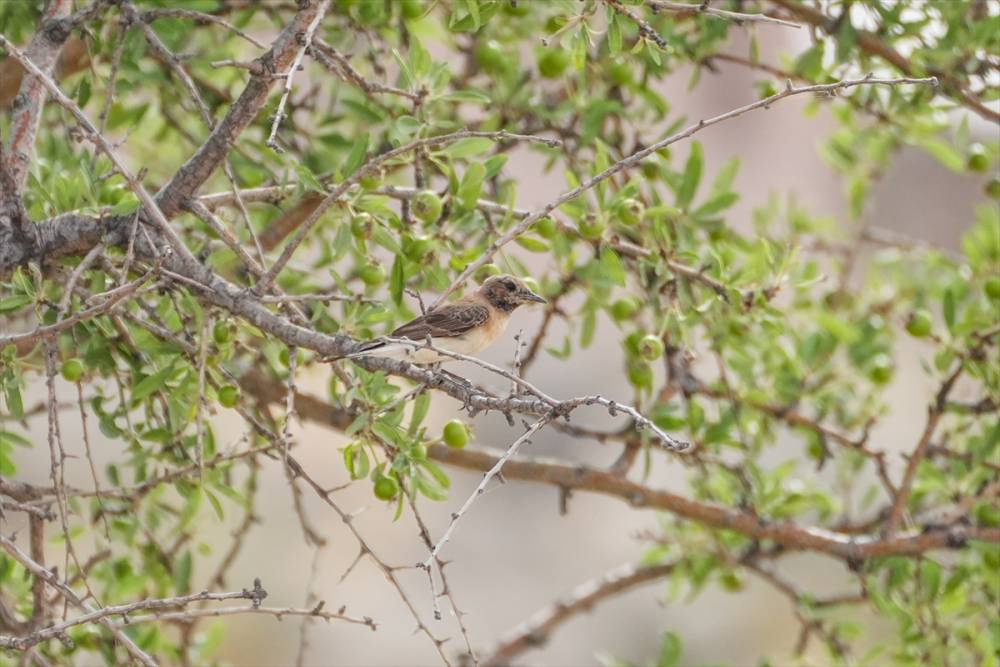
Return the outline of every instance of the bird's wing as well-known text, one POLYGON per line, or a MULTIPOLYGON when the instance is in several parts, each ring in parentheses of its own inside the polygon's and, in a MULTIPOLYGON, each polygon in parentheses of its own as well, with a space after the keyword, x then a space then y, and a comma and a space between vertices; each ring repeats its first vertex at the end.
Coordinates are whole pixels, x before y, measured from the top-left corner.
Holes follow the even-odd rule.
POLYGON ((488 320, 490 313, 488 306, 479 303, 457 302, 439 307, 399 327, 390 336, 394 338, 408 338, 415 341, 424 341, 428 335, 434 338, 458 337, 483 324, 488 320))

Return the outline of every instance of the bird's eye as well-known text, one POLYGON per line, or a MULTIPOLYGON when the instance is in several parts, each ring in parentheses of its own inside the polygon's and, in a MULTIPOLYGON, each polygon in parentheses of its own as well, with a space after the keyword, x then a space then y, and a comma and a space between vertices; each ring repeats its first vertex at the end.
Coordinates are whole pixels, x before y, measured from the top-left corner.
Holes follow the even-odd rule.
POLYGON ((506 280, 503 284, 507 291, 514 291, 515 287, 515 286, 514 282, 510 280, 506 280))

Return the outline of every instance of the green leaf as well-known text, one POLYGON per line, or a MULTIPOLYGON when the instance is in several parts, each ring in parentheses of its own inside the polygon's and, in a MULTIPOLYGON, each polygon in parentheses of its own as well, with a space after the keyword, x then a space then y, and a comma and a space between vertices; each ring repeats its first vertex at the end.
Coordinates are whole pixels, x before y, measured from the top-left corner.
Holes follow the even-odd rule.
POLYGON ((700 142, 693 142, 690 154, 686 163, 680 186, 677 191, 677 206, 686 210, 692 201, 696 192, 702 175, 703 167, 703 151, 700 142))
POLYGON ((12 312, 20 309, 33 301, 33 297, 26 295, 16 295, 0 299, 0 313, 12 312))
POLYGON ((802 54, 797 60, 795 64, 795 72, 812 81, 817 80, 821 74, 822 70, 824 51, 824 42, 819 42, 813 47, 802 54))
POLYGON ((623 287, 625 286, 625 270, 620 258, 610 245, 604 245, 600 252, 600 264, 604 277, 611 282, 623 287))
POLYGON ((461 210, 466 211, 472 210, 477 204, 481 191, 482 185, 486 172, 486 167, 481 163, 476 163, 470 164, 466 171, 457 192, 461 210))
POLYGON ((310 190, 326 194, 325 187, 310 169, 303 162, 295 162, 294 168, 301 182, 310 190))
POLYGON ((924 597, 929 600, 934 600, 937 596, 940 586, 942 575, 942 568, 937 562, 928 559, 922 562, 920 571, 922 592, 924 597))
POLYGON ((133 406, 137 404, 164 386, 173 373, 176 361, 174 361, 164 368, 142 379, 132 387, 131 396, 133 406))
POLYGON ((520 236, 515 239, 517 244, 532 252, 547 252, 549 249, 549 245, 544 241, 537 238, 526 236, 520 236))
POLYGON ((431 401, 430 393, 425 390, 418 394, 414 400, 413 410, 408 431, 409 435, 414 435, 428 413, 431 401))
POLYGON ((919 140, 918 145, 935 158, 943 165, 950 170, 957 173, 962 173, 965 169, 966 162, 960 154, 950 145, 942 139, 935 137, 929 137, 919 140))
POLYGON ((730 207, 740 199, 739 194, 732 192, 725 192, 714 197, 694 211, 691 215, 695 218, 704 218, 709 217, 730 207))
POLYGON ((682 642, 678 635, 669 631, 664 634, 657 660, 656 667, 676 667, 682 654, 682 642))
POLYGON ((614 55, 622 52, 622 34, 617 12, 608 6, 608 46, 610 54, 614 55))
POLYGON ((486 94, 479 91, 471 90, 460 90, 437 96, 437 99, 443 101, 466 102, 486 105, 492 102, 491 98, 486 94))
POLYGON ((356 442, 345 447, 343 454, 345 467, 348 472, 351 479, 356 480, 366 477, 370 469, 370 463, 364 444, 356 442))
POLYGON ((394 260, 391 270, 390 281, 390 291, 392 299, 397 306, 401 304, 405 286, 405 282, 404 261, 401 255, 397 255, 394 260))
POLYGON ((483 153, 489 150, 494 144, 493 140, 483 137, 474 137, 460 140, 450 145, 443 150, 442 153, 452 158, 465 158, 483 153))
POLYGON ((343 167, 343 175, 346 177, 352 176, 364 160, 367 151, 369 140, 369 136, 365 132, 353 145, 351 151, 343 167))
POLYGON ((444 472, 434 461, 428 460, 420 461, 420 466, 428 472, 429 472, 436 482, 444 489, 450 488, 450 480, 444 472))
POLYGON ((481 24, 481 20, 478 0, 466 0, 465 4, 472 21, 472 30, 478 30, 481 24))
POLYGON ((949 330, 953 332, 956 319, 956 306, 954 292, 949 288, 945 292, 943 296, 942 308, 945 321, 949 330))
POLYGON ((109 214, 113 216, 123 216, 131 214, 139 208, 140 202, 134 195, 127 195, 110 209, 109 214))
POLYGON ((14 419, 19 420, 23 419, 24 415, 22 396, 16 380, 12 380, 5 387, 6 402, 7 408, 10 414, 14 419))
POLYGON ((587 348, 592 342, 595 334, 597 321, 596 314, 592 308, 585 312, 581 329, 580 338, 580 344, 582 348, 587 348))
POLYGON ((190 550, 185 550, 183 554, 177 559, 174 570, 173 577, 176 592, 181 595, 186 595, 190 593, 193 568, 193 559, 190 550))
POLYGON ((447 499, 447 491, 443 488, 432 479, 427 477, 422 472, 412 477, 413 481, 417 491, 429 499, 437 501, 443 501, 447 499))

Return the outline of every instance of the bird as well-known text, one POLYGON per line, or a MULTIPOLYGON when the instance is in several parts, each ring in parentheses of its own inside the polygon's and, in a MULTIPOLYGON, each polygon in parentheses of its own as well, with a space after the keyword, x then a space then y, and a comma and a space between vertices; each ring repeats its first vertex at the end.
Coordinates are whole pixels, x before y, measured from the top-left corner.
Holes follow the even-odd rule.
POLYGON ((397 328, 388 336, 365 342, 344 358, 351 359, 367 356, 401 359, 422 365, 453 361, 453 358, 421 345, 426 344, 428 337, 433 348, 465 355, 473 355, 483 350, 503 333, 514 310, 526 303, 546 303, 545 299, 532 291, 523 281, 511 275, 502 274, 493 276, 484 281, 475 293, 452 302, 436 307, 397 328), (385 338, 413 340, 413 345, 389 341, 385 338))

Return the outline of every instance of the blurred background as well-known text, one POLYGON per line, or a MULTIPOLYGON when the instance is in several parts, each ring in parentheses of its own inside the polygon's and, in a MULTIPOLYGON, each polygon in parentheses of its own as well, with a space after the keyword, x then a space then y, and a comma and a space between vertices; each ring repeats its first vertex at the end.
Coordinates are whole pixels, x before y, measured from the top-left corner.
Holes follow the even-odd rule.
MULTIPOLYGON (((563 517, 555 488, 510 481, 477 500, 444 550, 451 585, 476 649, 485 650, 512 627, 582 583, 624 563, 638 561, 645 547, 636 534, 657 527, 657 515, 599 495, 574 494, 563 517)), ((608 655, 641 665, 654 661, 663 631, 672 630, 684 640, 683 664, 756 665, 763 655, 780 664, 790 656, 800 629, 786 598, 751 577, 745 590, 735 595, 712 587, 693 602, 665 602, 666 585, 655 583, 618 596, 573 619, 518 662, 535 665, 591 665, 608 655)), ((804 95, 707 129, 697 136, 704 145, 708 179, 729 157, 740 156, 743 165, 733 188, 743 196, 727 218, 730 225, 750 233, 752 212, 773 194, 792 194, 809 210, 847 223, 844 184, 822 160, 817 149, 835 126, 826 110, 807 118, 802 111, 809 101, 804 95)), ((309 518, 329 540, 316 562, 315 594, 331 610, 346 604, 348 613, 373 616, 379 631, 338 623, 310 622, 306 665, 425 665, 439 662, 431 643, 419 633, 393 586, 366 560, 343 582, 337 582, 358 553, 358 545, 334 513, 308 492, 304 497, 309 518)), ((864 220, 954 250, 983 188, 979 179, 950 172, 916 149, 905 151, 876 186, 864 220)), ((305 544, 281 464, 263 458, 256 523, 229 575, 230 589, 248 586, 259 576, 273 606, 306 606, 314 551, 305 544)), ((542 353, 527 378, 558 398, 594 393, 631 400, 613 322, 602 321, 594 345, 566 365, 542 353)), ((911 338, 900 341, 895 378, 887 392, 892 411, 871 438, 892 453, 891 470, 897 477, 905 460, 898 453, 915 440, 932 387, 918 364, 925 351, 911 338)), ((300 618, 231 617, 219 657, 236 665, 281 665, 294 663, 300 639, 300 618)), ((343 508, 362 511, 355 523, 385 561, 413 565, 427 554, 408 511, 394 524, 393 509, 373 501, 370 484, 360 482, 335 495, 343 508)), ((690 71, 678 71, 667 83, 673 111, 694 119, 712 116, 756 99, 754 84, 762 75, 721 62, 718 73, 704 72, 696 90, 687 90, 690 71)), ((311 425, 297 425, 294 431, 298 459, 328 488, 348 482, 338 447, 346 443, 342 435, 311 425)), ((526 150, 516 150, 505 170, 520 177, 518 205, 527 209, 546 203, 565 187, 561 174, 545 174, 542 158, 526 150)), ((618 456, 618 447, 574 440, 547 429, 522 453, 532 456, 555 456, 565 461, 605 467, 618 456)), ((851 584, 838 563, 816 556, 790 557, 787 573, 806 589, 818 594, 850 590, 851 584)), ((419 500, 423 515, 436 538, 480 479, 480 474, 447 469, 453 483, 449 500, 439 503, 419 500)), ((453 654, 461 653, 462 641, 444 603, 445 619, 433 621, 426 575, 416 570, 401 575, 422 617, 437 636, 453 638, 444 648, 453 654)), ((538 328, 541 312, 524 308, 516 313, 505 337, 481 356, 494 364, 510 364, 518 329, 530 339, 538 328)), ((759 25, 762 61, 779 62, 780 53, 801 51, 806 32, 759 25)), ((70 410, 61 422, 69 450, 82 456, 67 463, 67 482, 90 488, 78 417, 70 410)), ((521 433, 499 416, 487 415, 473 420, 477 442, 502 449, 521 433)), ((18 451, 21 477, 39 484, 48 479, 48 455, 44 447, 18 451)), ((657 455, 647 484, 683 492, 683 468, 657 455)), ((228 548, 228 537, 240 517, 234 513, 223 523, 206 511, 208 545, 217 556, 228 548)), ((221 447, 234 445, 246 426, 230 411, 214 417, 221 447)), ((121 443, 106 441, 95 427, 90 430, 98 466, 124 456, 121 443)), ((320 366, 301 372, 299 387, 320 397, 326 394, 328 368, 320 366)), ((430 434, 458 413, 458 404, 438 395, 429 418, 430 434)), ((451 370, 492 386, 500 385, 477 368, 454 363, 451 370)), ((776 462, 800 454, 801 445, 788 440, 774 452, 776 462)), ((609 427, 607 414, 581 412, 577 422, 609 427)), ((44 383, 31 380, 25 405, 43 401, 44 383)), ((34 442, 45 442, 45 417, 41 414, 30 424, 34 442)), ((555 320, 546 342, 557 345, 570 324, 555 320)), ((731 53, 747 52, 745 31, 735 30, 731 53)), ((973 137, 996 131, 970 114, 973 137)), ((195 573, 194 589, 199 591, 211 569, 195 573)), ((675 146, 675 160, 684 158, 686 143, 675 146)), ((825 665, 825 655, 811 654, 807 661, 825 665)), ((76 396, 60 379, 60 396, 76 396)), ((17 514, 7 530, 23 529, 17 514)), ((85 554, 89 546, 82 536, 78 548, 85 554)), ((307 69, 298 85, 310 85, 307 69)))

